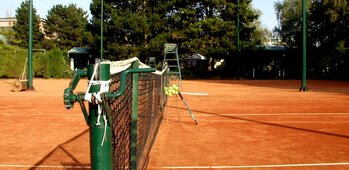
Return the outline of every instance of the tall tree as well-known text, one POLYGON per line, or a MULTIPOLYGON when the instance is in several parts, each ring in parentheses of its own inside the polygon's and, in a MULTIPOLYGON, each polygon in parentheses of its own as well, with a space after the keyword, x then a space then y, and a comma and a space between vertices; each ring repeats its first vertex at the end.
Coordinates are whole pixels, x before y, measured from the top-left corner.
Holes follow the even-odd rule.
POLYGON ((274 5, 276 12, 277 18, 280 24, 280 26, 276 28, 277 33, 281 36, 284 42, 290 47, 298 47, 302 44, 300 44, 301 40, 301 29, 302 25, 301 22, 302 14, 301 1, 303 0, 285 0, 281 2, 279 1, 274 4, 274 5))
POLYGON ((314 45, 319 46, 324 45, 326 46, 331 44, 335 46, 338 41, 347 39, 346 35, 349 27, 348 19, 349 15, 349 3, 345 0, 331 0, 333 1, 325 0, 314 0, 311 10, 312 15, 310 16, 312 31, 315 36, 311 37, 313 38, 314 45))
MULTIPOLYGON (((104 25, 104 43, 105 57, 108 59, 122 59, 131 57, 135 56, 139 56, 143 49, 146 44, 146 35, 149 34, 149 25, 145 13, 146 3, 142 1, 136 0, 123 0, 119 1, 105 0, 104 3, 103 23, 104 25)), ((101 6, 101 0, 93 0, 90 8, 92 16, 90 30, 91 28, 92 33, 96 38, 95 44, 100 44, 100 40, 101 6)))
MULTIPOLYGON (((148 55, 161 55, 164 43, 177 43, 180 47, 181 54, 187 54, 200 53, 206 55, 219 55, 223 54, 226 56, 228 52, 232 53, 236 48, 236 29, 235 25, 237 8, 236 4, 236 0, 196 0, 192 1, 180 0, 123 0, 119 1, 105 0, 104 9, 104 22, 105 26, 103 30, 105 34, 104 45, 107 58, 113 58, 117 59, 143 55, 144 51, 148 55)), ((258 18, 258 13, 251 7, 251 0, 241 0, 240 10, 241 18, 241 38, 245 48, 252 46, 250 41, 255 27, 252 23, 258 18)), ((91 23, 91 30, 96 37, 99 37, 100 27, 100 0, 93 0, 91 7, 91 12, 92 16, 91 23)), ((95 44, 100 44, 98 39, 95 44)))
MULTIPOLYGON (((13 28, 15 32, 15 43, 18 43, 19 46, 27 48, 28 47, 29 29, 29 2, 30 1, 26 0, 21 3, 21 5, 16 10, 16 16, 17 22, 14 26, 13 28)), ((39 16, 35 13, 37 13, 35 8, 33 6, 33 44, 34 48, 41 48, 41 43, 43 40, 44 36, 41 29, 42 23, 39 16)))
MULTIPOLYGON (((312 70, 312 75, 318 78, 349 78, 347 72, 349 72, 349 40, 347 33, 349 30, 349 3, 345 0, 307 0, 309 9, 307 9, 309 14, 307 20, 308 25, 307 32, 307 40, 310 55, 308 58, 310 70, 312 70)), ((283 0, 285 1, 275 3, 275 6, 278 20, 280 24, 277 30, 278 32, 290 47, 298 48, 301 43, 301 0, 283 0)))
POLYGON ((311 10, 311 14, 310 19, 311 23, 311 32, 312 36, 310 38, 312 45, 315 50, 315 55, 318 56, 314 66, 318 73, 324 74, 323 72, 329 76, 333 78, 342 78, 346 77, 349 78, 347 74, 349 71, 349 39, 347 35, 349 28, 349 3, 345 0, 314 0, 311 10))
POLYGON ((60 48, 63 49, 68 50, 73 47, 80 46, 84 46, 88 45, 92 38, 91 34, 87 30, 87 26, 88 22, 87 17, 87 13, 81 8, 77 8, 75 4, 71 4, 67 6, 59 4, 54 6, 48 12, 47 19, 44 26, 46 35, 48 37, 60 48))

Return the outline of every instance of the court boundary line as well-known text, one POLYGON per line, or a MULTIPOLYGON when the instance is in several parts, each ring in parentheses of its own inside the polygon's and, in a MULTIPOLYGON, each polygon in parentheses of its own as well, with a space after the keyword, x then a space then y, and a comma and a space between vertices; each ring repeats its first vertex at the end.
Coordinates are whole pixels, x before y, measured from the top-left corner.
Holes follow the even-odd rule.
MULTIPOLYGON (((298 164, 282 164, 258 165, 245 165, 227 166, 163 166, 159 168, 163 169, 238 169, 257 168, 273 168, 292 167, 310 167, 329 166, 349 166, 349 162, 342 162, 338 163, 316 163, 298 164)), ((159 167, 155 167, 153 168, 157 168, 159 167)))
POLYGON ((209 94, 205 92, 181 92, 181 94, 189 95, 198 96, 209 96, 209 94))
POLYGON ((39 113, 31 113, 27 114, 23 113, 25 114, 8 113, 0 113, 0 115, 5 116, 66 116, 70 117, 68 116, 74 117, 81 116, 81 114, 75 114, 77 113, 69 114, 55 114, 39 113))
POLYGON ((92 167, 90 166, 71 166, 55 165, 57 166, 51 165, 32 165, 16 164, 0 164, 0 167, 4 167, 19 168, 54 168, 71 169, 89 169, 92 167))
POLYGON ((255 115, 254 113, 248 114, 250 113, 244 114, 219 114, 211 115, 213 114, 202 113, 198 111, 195 112, 199 114, 200 114, 201 117, 221 116, 322 116, 326 115, 331 116, 345 115, 349 115, 349 112, 342 113, 336 112, 338 113, 272 113, 260 114, 256 113, 255 115))
MULTIPOLYGON (((202 168, 209 169, 235 169, 256 168, 271 168, 292 167, 309 167, 330 166, 349 166, 349 162, 340 162, 338 163, 315 163, 295 164, 280 164, 260 165, 246 165, 226 166, 172 166, 152 167, 149 168, 173 169, 204 169, 202 168)), ((0 167, 4 167, 23 168, 53 168, 74 169, 89 169, 92 167, 90 166, 64 166, 56 165, 58 166, 48 165, 31 165, 11 164, 0 164, 0 167)))
MULTIPOLYGON (((274 113, 258 114, 250 113, 252 114, 246 113, 248 114, 218 114, 212 115, 204 113, 202 113, 199 111, 194 110, 200 117, 204 117, 223 116, 236 116, 240 117, 247 116, 326 116, 324 115, 331 116, 337 116, 341 115, 345 116, 349 115, 349 112, 345 113, 338 113, 340 112, 334 113, 274 113)), ((76 113, 69 114, 71 113, 63 114, 50 114, 40 113, 22 114, 3 113, 0 113, 0 115, 7 116, 70 116, 74 117, 81 116, 81 114, 74 114, 76 113)))

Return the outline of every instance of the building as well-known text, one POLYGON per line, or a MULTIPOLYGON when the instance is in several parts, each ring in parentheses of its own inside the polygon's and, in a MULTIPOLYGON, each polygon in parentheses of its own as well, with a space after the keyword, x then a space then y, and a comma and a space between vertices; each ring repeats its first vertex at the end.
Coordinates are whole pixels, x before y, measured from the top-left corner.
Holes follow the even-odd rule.
POLYGON ((68 51, 68 56, 70 59, 70 68, 73 70, 77 69, 75 68, 82 69, 87 68, 88 65, 91 64, 99 63, 100 59, 92 56, 91 51, 92 49, 89 47, 73 47, 72 49, 68 51))
MULTIPOLYGON (((4 18, 0 18, 0 30, 9 29, 13 27, 14 27, 14 26, 17 22, 17 21, 16 17, 2 17, 4 18)), ((44 31, 44 19, 42 18, 40 18, 39 28, 41 32, 45 34, 44 31)))
POLYGON ((16 24, 17 20, 15 17, 3 17, 5 18, 0 18, 0 29, 7 29, 11 28, 16 24))

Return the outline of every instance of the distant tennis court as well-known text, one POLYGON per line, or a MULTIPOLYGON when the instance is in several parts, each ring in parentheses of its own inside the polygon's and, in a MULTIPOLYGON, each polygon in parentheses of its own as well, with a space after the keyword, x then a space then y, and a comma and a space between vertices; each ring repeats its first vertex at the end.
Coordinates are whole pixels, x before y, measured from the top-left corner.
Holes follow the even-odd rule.
POLYGON ((199 125, 195 126, 186 111, 184 105, 173 98, 168 103, 168 109, 156 141, 151 153, 149 167, 156 169, 207 169, 211 168, 220 169, 312 169, 349 169, 349 83, 334 81, 308 81, 310 92, 298 92, 300 81, 275 81, 271 80, 241 81, 232 81, 210 80, 208 81, 185 81, 183 92, 197 92, 210 94, 206 96, 194 95, 184 95, 197 118, 199 125), (177 114, 176 104, 180 108, 177 114))

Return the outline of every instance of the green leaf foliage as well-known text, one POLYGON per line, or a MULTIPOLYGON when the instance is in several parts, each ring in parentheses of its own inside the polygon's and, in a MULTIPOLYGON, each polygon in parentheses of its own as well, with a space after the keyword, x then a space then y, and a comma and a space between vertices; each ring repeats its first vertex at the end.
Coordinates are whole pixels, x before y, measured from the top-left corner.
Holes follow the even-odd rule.
POLYGON ((58 47, 62 49, 67 50, 71 49, 72 47, 76 47, 89 45, 92 41, 92 35, 88 32, 86 27, 88 23, 87 18, 87 13, 81 8, 77 8, 75 4, 71 4, 67 6, 58 4, 54 6, 48 12, 47 18, 44 26, 46 35, 52 42, 48 42, 48 47, 50 44, 54 44, 58 47))
MULTIPOLYGON (((103 17, 104 29, 104 45, 105 55, 107 59, 117 60, 136 56, 141 57, 157 56, 161 61, 164 43, 177 43, 180 48, 180 53, 182 56, 200 53, 209 57, 218 56, 222 58, 229 57, 226 53, 232 54, 236 49, 236 16, 238 9, 236 0, 195 0, 191 1, 181 0, 169 0, 165 1, 161 0, 123 0, 119 1, 105 0, 103 17)), ((251 0, 240 0, 241 41, 242 48, 252 48, 257 41, 251 41, 252 36, 256 29, 254 22, 258 19, 259 13, 251 7, 251 0)), ((90 28, 92 34, 96 37, 95 46, 96 50, 100 48, 100 29, 100 24, 101 0, 93 0, 91 6, 91 12, 92 16, 90 28)))
POLYGON ((67 60, 67 53, 63 51, 59 48, 54 48, 49 51, 45 52, 38 52, 34 53, 34 73, 35 77, 50 78, 66 78, 71 77, 73 73, 69 66, 70 65, 66 62, 67 60))
MULTIPOLYGON (((71 77, 73 72, 69 67, 69 63, 67 63, 67 54, 59 48, 55 48, 49 51, 34 51, 33 56, 33 68, 34 76, 40 78, 66 78, 71 77)), ((18 78, 22 73, 25 66, 25 62, 28 55, 28 50, 20 48, 14 46, 10 46, 0 45, 0 78, 18 78)), ((25 72, 28 73, 27 66, 25 72)))
MULTIPOLYGON (((17 22, 14 26, 13 28, 15 32, 15 40, 14 42, 18 45, 22 47, 28 47, 29 31, 29 2, 30 1, 26 0, 21 3, 20 7, 17 8, 16 12, 16 16, 17 22)), ((41 43, 43 40, 44 36, 40 28, 41 22, 39 17, 36 13, 36 10, 33 6, 33 47, 36 48, 41 48, 41 43)))
MULTIPOLYGON (((348 79, 349 65, 349 39, 347 35, 349 31, 349 3, 345 0, 307 0, 307 36, 308 58, 309 68, 312 72, 312 78, 348 79)), ((282 37, 285 40, 289 47, 299 49, 301 43, 301 0, 283 0, 285 1, 275 3, 276 12, 280 26, 276 30, 282 37)))

